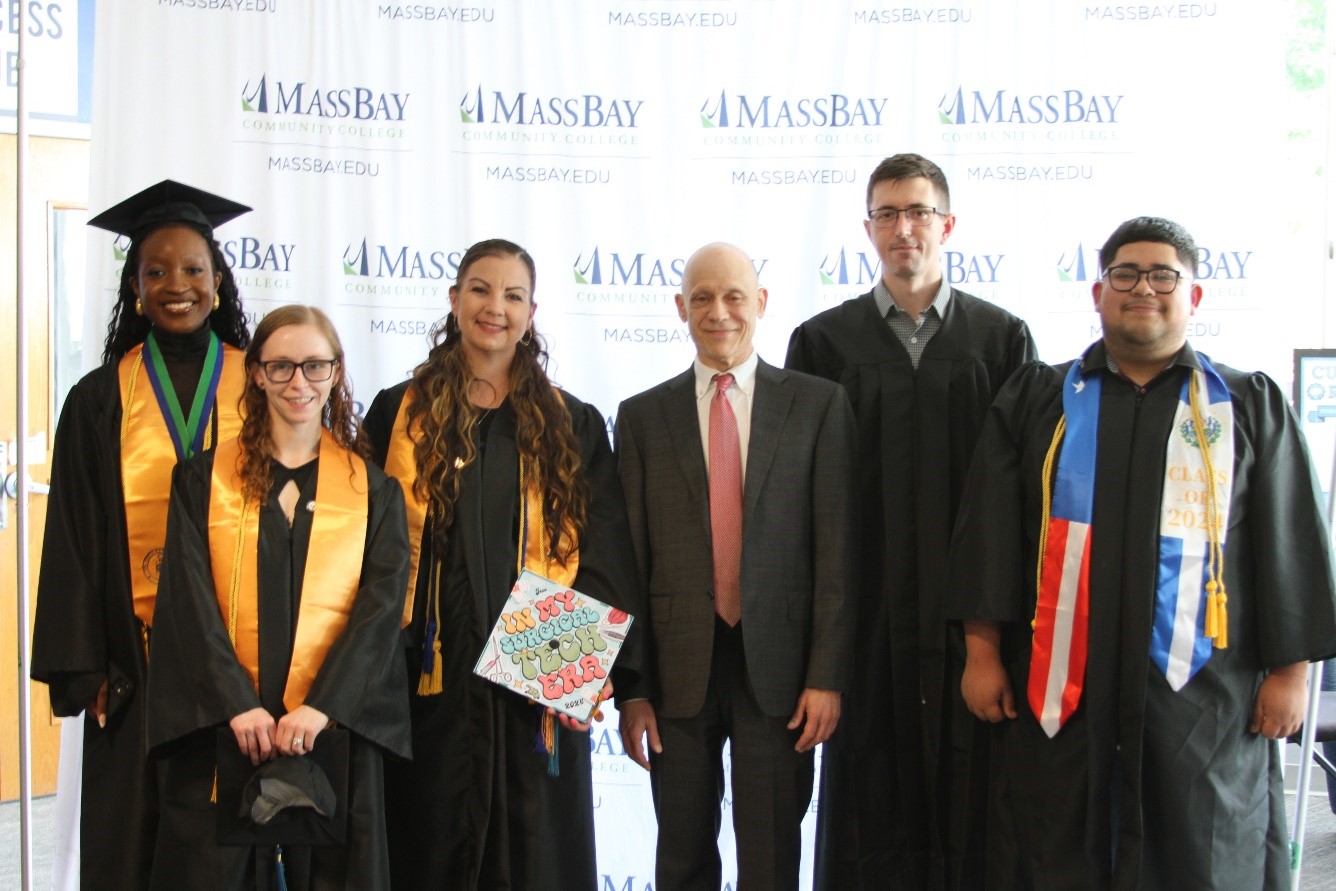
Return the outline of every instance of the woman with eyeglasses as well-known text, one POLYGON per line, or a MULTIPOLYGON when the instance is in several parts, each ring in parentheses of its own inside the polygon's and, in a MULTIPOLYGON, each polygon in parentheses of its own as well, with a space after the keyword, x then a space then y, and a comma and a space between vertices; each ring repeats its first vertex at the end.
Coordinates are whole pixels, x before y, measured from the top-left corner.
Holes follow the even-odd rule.
POLYGON ((245 380, 242 352, 250 339, 237 287, 213 231, 251 208, 181 183, 163 180, 94 217, 88 223, 128 239, 116 302, 111 312, 100 366, 75 383, 63 405, 53 444, 51 482, 33 628, 32 678, 48 684, 52 714, 69 718, 83 713, 80 823, 75 839, 82 888, 139 891, 148 881, 158 820, 158 777, 145 755, 145 695, 148 645, 167 521, 172 466, 240 430, 238 402, 245 380))
POLYGON ((393 888, 417 891, 462 891, 504 888, 589 891, 596 883, 590 744, 586 727, 555 722, 545 709, 472 673, 521 566, 637 616, 637 589, 625 509, 602 414, 557 387, 546 377, 546 345, 533 326, 535 263, 520 246, 497 238, 475 244, 463 255, 450 293, 450 312, 434 333, 434 345, 411 379, 378 395, 365 420, 375 459, 401 481, 407 500, 413 559, 408 661, 412 696, 414 759, 388 777, 393 888))
POLYGON ((398 483, 365 460, 338 334, 319 309, 295 305, 274 310, 259 323, 247 354, 241 435, 178 467, 173 477, 171 510, 150 662, 148 743, 163 762, 163 803, 152 885, 163 889, 386 888, 388 884, 382 754, 409 755, 408 706, 399 638, 408 560, 403 498, 398 483), (323 776, 333 797, 325 800, 323 776))

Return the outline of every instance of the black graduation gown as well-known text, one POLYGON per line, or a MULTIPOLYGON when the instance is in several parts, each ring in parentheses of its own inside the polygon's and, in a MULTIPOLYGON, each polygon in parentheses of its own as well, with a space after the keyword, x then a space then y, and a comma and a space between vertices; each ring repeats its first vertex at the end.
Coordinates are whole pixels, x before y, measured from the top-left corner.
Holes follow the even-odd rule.
MULTIPOLYGON (((596 886, 596 867, 589 735, 558 728, 559 777, 547 775, 547 757, 533 751, 541 713, 532 703, 474 675, 472 670, 516 577, 518 506, 518 457, 513 409, 507 401, 480 422, 479 458, 465 470, 442 568, 440 625, 444 691, 439 695, 417 696, 432 549, 430 523, 426 530, 408 649, 415 761, 387 768, 393 887, 415 891, 503 890, 588 891, 596 886)), ((635 573, 623 498, 601 413, 562 392, 570 411, 591 496, 588 525, 580 539, 579 569, 574 588, 638 616, 635 573)), ((393 425, 408 382, 379 393, 364 421, 375 459, 383 463, 393 425)))
MULTIPOLYGON (((104 680, 108 683, 107 726, 101 728, 89 712, 84 721, 80 825, 80 869, 83 888, 138 891, 147 885, 158 818, 156 772, 145 756, 143 688, 147 671, 141 625, 134 614, 121 471, 120 439, 122 411, 117 362, 90 371, 70 390, 61 413, 53 445, 50 492, 38 582, 31 668, 32 679, 48 684, 53 714, 66 717, 78 715, 91 702, 104 680)), ((208 344, 208 326, 189 336, 156 333, 179 397, 189 406, 208 344)))
POLYGON ((993 305, 953 288, 942 326, 926 346, 917 370, 878 310, 871 292, 816 315, 793 331, 785 366, 837 381, 846 387, 858 422, 857 474, 864 542, 858 588, 859 639, 854 650, 854 674, 840 726, 823 751, 817 842, 816 888, 826 891, 853 889, 981 887, 988 734, 965 709, 958 693, 964 641, 958 629, 946 627, 942 610, 948 547, 956 509, 985 411, 1009 375, 1036 354, 1026 323, 993 305))
MULTIPOLYGON (((1174 693, 1149 656, 1166 446, 1184 377, 1198 360, 1187 346, 1173 367, 1142 388, 1103 370, 1090 565, 1088 657, 1083 698, 1075 713, 1050 741, 1026 703, 1044 457, 1061 411, 1061 387, 1070 363, 1056 368, 1036 363, 1017 373, 990 410, 962 506, 953 548, 950 616, 1002 622, 1004 658, 1020 717, 1001 725, 1004 768, 1028 888, 1078 889, 1289 888, 1288 849, 1279 758, 1274 743, 1246 730, 1265 669, 1329 657, 1336 649, 1336 587, 1314 472, 1301 434, 1284 396, 1271 379, 1214 364, 1232 394, 1235 428, 1234 482, 1225 549, 1229 647, 1218 651, 1180 691, 1174 693)), ((1105 352, 1100 342, 1084 358, 1088 370, 1105 369, 1105 352)))
MULTIPOLYGON (((217 805, 210 803, 215 771, 215 728, 226 727, 232 717, 262 705, 279 718, 305 565, 320 555, 308 553, 312 516, 301 507, 314 497, 317 473, 307 476, 291 530, 277 500, 277 484, 259 518, 260 677, 258 693, 235 655, 217 599, 208 546, 208 514, 214 453, 210 451, 178 466, 174 472, 166 551, 155 614, 148 687, 148 742, 162 762, 162 808, 151 888, 211 891, 273 887, 272 851, 216 844, 217 805)), ((364 549, 361 579, 347 627, 330 649, 304 701, 350 732, 347 841, 341 846, 284 848, 288 889, 357 891, 389 887, 382 768, 382 752, 406 758, 410 753, 408 711, 398 633, 406 583, 407 539, 403 500, 399 485, 374 466, 368 466, 368 522, 365 542, 347 542, 364 549)))

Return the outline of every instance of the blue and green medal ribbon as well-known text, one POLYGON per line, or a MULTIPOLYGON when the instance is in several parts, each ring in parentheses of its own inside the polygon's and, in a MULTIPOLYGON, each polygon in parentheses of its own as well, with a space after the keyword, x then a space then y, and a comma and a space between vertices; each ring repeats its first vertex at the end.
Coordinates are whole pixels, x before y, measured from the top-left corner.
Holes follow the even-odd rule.
POLYGON ((154 333, 150 331, 145 342, 144 351, 150 360, 145 365, 151 385, 174 445, 178 462, 189 458, 202 451, 209 418, 211 417, 223 366, 221 342, 216 333, 211 333, 202 371, 190 409, 189 418, 185 416, 172 383, 154 333))

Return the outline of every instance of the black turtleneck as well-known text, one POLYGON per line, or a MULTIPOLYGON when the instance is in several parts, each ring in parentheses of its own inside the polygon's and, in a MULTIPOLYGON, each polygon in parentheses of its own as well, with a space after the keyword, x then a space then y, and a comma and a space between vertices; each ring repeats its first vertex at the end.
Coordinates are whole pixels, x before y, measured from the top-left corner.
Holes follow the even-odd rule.
POLYGON ((211 329, 207 322, 202 327, 188 334, 173 334, 154 328, 154 338, 159 348, 183 414, 189 415, 207 351, 211 329))

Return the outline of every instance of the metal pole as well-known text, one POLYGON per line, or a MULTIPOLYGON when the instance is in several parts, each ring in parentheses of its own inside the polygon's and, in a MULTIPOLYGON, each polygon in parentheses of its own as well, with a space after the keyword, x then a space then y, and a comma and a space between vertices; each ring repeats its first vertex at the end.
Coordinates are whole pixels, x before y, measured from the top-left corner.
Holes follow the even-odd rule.
POLYGON ((16 137, 16 307, 15 348, 17 474, 16 499, 16 586, 19 669, 18 683, 21 881, 22 891, 32 891, 32 823, 29 626, 29 566, 28 429, 27 370, 28 352, 25 304, 25 243, 27 142, 28 138, 26 92, 26 17, 28 4, 20 3, 17 8, 18 48, 17 56, 16 137))
POLYGON ((1296 817, 1291 846, 1291 891, 1299 891, 1304 837, 1306 830, 1308 798, 1311 782, 1311 769, 1317 723, 1316 719, 1320 696, 1321 662, 1310 664, 1307 675, 1309 686, 1309 701, 1301 734, 1301 749, 1298 780, 1296 786, 1296 817))

